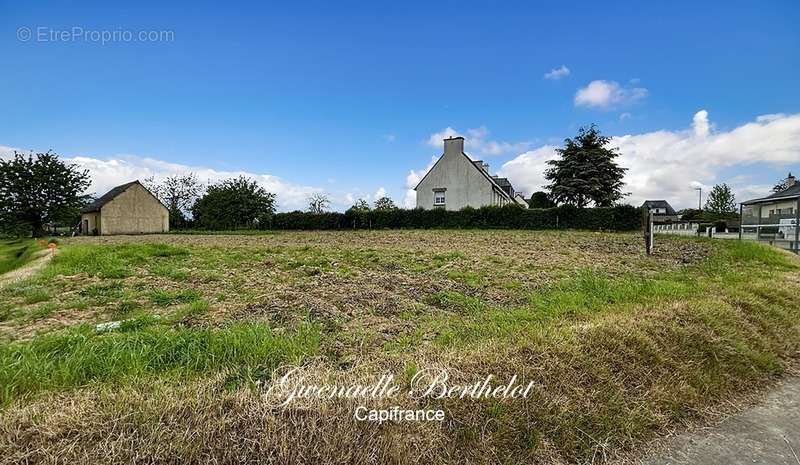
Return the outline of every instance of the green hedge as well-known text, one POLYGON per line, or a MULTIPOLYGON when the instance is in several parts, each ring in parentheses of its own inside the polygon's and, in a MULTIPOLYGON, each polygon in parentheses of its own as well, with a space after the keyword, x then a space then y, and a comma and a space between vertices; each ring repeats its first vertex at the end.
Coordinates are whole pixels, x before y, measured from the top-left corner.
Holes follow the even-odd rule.
POLYGON ((457 229, 485 228, 520 229, 572 229, 624 231, 641 229, 641 213, 639 208, 627 205, 603 208, 579 208, 568 206, 545 209, 526 209, 511 205, 503 207, 466 208, 458 211, 411 209, 401 209, 377 211, 359 211, 349 210, 344 213, 330 213, 316 214, 298 211, 274 214, 270 225, 271 229, 288 230, 379 229, 429 229, 434 228, 457 229))

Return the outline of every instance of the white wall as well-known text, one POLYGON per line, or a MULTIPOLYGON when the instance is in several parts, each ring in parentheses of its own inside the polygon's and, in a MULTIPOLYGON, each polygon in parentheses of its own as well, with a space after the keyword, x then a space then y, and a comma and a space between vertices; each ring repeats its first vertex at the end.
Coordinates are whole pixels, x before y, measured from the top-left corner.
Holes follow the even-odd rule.
POLYGON ((445 189, 445 196, 446 200, 444 208, 448 210, 459 210, 468 206, 477 208, 482 206, 495 205, 502 205, 512 202, 504 196, 495 192, 493 185, 473 164, 463 152, 464 138, 445 139, 445 150, 442 156, 419 184, 416 191, 417 208, 434 209, 434 189, 445 189))

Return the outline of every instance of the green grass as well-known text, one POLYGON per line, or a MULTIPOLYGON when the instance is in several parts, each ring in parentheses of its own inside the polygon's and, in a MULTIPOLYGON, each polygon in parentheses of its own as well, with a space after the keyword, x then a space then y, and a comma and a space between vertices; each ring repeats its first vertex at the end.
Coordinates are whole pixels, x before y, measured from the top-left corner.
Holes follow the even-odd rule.
MULTIPOLYGON (((124 424, 130 430, 154 432, 148 441, 180 440, 184 422, 202 421, 204 434, 216 434, 215 425, 232 424, 241 443, 256 443, 237 421, 254 411, 256 425, 280 420, 280 413, 265 413, 259 402, 241 402, 243 386, 262 386, 276 366, 319 354, 312 369, 329 370, 330 377, 349 376, 352 360, 381 372, 392 369, 403 383, 434 360, 470 381, 492 374, 499 380, 516 375, 537 382, 534 398, 519 402, 449 400, 444 405, 452 421, 436 446, 457 462, 493 462, 500 449, 510 462, 547 463, 553 450, 566 462, 588 462, 601 453, 627 450, 744 393, 781 373, 800 346, 800 308, 795 277, 799 261, 775 249, 752 242, 664 239, 664 247, 686 247, 688 255, 645 257, 638 245, 639 238, 606 234, 489 231, 464 234, 468 248, 450 251, 451 235, 413 232, 325 233, 335 240, 329 244, 317 237, 282 233, 273 238, 191 238, 199 244, 190 248, 133 242, 114 245, 67 243, 41 277, 13 285, 0 293, 0 319, 15 319, 33 326, 53 312, 68 319, 75 302, 99 312, 77 315, 107 321, 124 320, 118 329, 98 334, 90 324, 37 335, 26 341, 0 343, 0 399, 8 419, 40 408, 38 416, 51 418, 43 392, 85 388, 96 401, 76 408, 74 424, 91 424, 92 439, 75 449, 97 447, 95 437, 105 437, 104 422, 89 422, 138 401, 158 414, 144 422, 124 424), (184 398, 202 378, 222 372, 205 398, 184 398), (140 391, 164 380, 159 389, 139 398, 140 391), (428 252, 418 248, 429 241, 442 241, 428 252), (275 331, 266 323, 237 320, 252 317, 270 321, 275 331), (174 418, 172 424, 156 427, 162 416, 174 418), (236 409, 230 409, 228 394, 235 395, 236 409)), ((306 411, 327 421, 280 424, 283 432, 307 438, 309 429, 347 420, 323 403, 306 411)), ((348 453, 363 446, 366 436, 348 425, 325 437, 348 453)), ((66 433, 60 417, 30 436, 46 442, 26 445, 27 450, 59 450, 48 442, 50 432, 66 433)), ((386 429, 379 438, 404 453, 418 446, 386 429)), ((161 457, 145 444, 134 451, 147 458, 161 457)), ((220 458, 221 443, 209 446, 211 457, 220 458)), ((192 460, 178 451, 168 458, 192 460)), ((188 238, 166 238, 184 244, 188 238)))
POLYGON ((0 274, 16 269, 31 260, 35 251, 41 249, 33 239, 15 239, 13 240, 0 240, 0 274))
POLYGON ((156 243, 148 243, 144 244, 94 245, 72 245, 63 249, 43 272, 42 277, 46 279, 61 275, 71 276, 83 273, 93 277, 99 277, 104 279, 123 278, 133 275, 135 267, 149 262, 154 259, 172 257, 184 257, 190 253, 187 249, 166 244, 156 243))
MULTIPOLYGON (((669 271, 646 277, 630 273, 615 277, 592 269, 581 270, 577 275, 530 293, 525 306, 503 306, 491 305, 477 297, 450 290, 437 293, 429 298, 428 303, 456 314, 428 317, 422 324, 436 334, 435 341, 440 345, 457 347, 480 344, 492 339, 520 337, 547 324, 570 318, 586 318, 595 313, 628 311, 639 304, 658 305, 698 297, 711 290, 724 293, 733 293, 741 286, 753 280, 768 278, 777 271, 798 270, 800 266, 786 254, 774 248, 759 243, 732 241, 721 245, 711 259, 681 272, 669 271)), ((419 336, 411 336, 397 342, 407 350, 413 348, 410 341, 419 340, 419 336)))
POLYGON ((297 333, 287 336, 274 334, 266 325, 257 323, 237 323, 218 329, 175 329, 160 325, 129 325, 119 331, 98 334, 90 326, 38 337, 29 342, 13 343, 0 346, 0 404, 7 404, 14 399, 46 390, 79 387, 91 382, 133 379, 148 374, 166 372, 188 374, 218 369, 229 366, 256 366, 271 370, 284 363, 296 363, 317 351, 319 340, 318 330, 310 326, 301 327, 297 333))
POLYGON ((159 289, 151 293, 150 298, 152 302, 159 306, 166 307, 171 305, 189 303, 201 299, 201 295, 198 291, 187 289, 176 291, 168 291, 159 289))

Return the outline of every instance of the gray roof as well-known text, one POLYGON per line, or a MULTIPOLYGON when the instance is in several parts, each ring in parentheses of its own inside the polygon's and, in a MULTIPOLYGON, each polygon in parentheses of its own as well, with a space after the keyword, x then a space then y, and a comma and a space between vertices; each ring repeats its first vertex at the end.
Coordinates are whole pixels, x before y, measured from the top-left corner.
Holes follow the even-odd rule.
POLYGON ((99 212, 103 206, 115 198, 126 190, 131 186, 135 184, 142 184, 137 180, 114 187, 105 194, 94 201, 82 209, 81 213, 99 212))
POLYGON ((743 205, 757 203, 767 202, 775 200, 788 199, 792 199, 800 197, 800 182, 795 182, 795 184, 788 188, 784 190, 770 195, 762 198, 754 199, 742 202, 743 205))
POLYGON ((648 209, 657 208, 662 208, 666 209, 666 215, 676 215, 677 213, 666 200, 646 200, 642 206, 648 209))
POLYGON ((498 186, 503 187, 513 187, 507 178, 500 178, 496 176, 492 176, 493 180, 495 181, 498 186))

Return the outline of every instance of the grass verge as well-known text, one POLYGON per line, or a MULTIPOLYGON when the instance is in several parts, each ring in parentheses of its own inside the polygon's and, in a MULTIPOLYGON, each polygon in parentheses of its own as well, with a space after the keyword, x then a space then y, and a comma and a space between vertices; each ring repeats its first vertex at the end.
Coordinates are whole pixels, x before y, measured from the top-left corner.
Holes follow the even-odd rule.
POLYGON ((31 239, 15 239, 11 240, 0 240, 0 274, 13 270, 23 265, 32 259, 35 251, 39 249, 37 243, 31 239))
POLYGON ((44 335, 27 342, 0 346, 0 404, 6 404, 17 398, 47 390, 77 387, 93 382, 132 379, 149 374, 169 372, 184 375, 232 366, 257 366, 269 371, 283 363, 296 363, 317 351, 319 340, 319 332, 311 326, 302 327, 296 334, 288 336, 274 334, 266 325, 255 323, 240 323, 217 329, 205 328, 174 328, 159 324, 151 318, 139 318, 125 322, 118 331, 99 333, 87 326, 59 333, 44 335))

